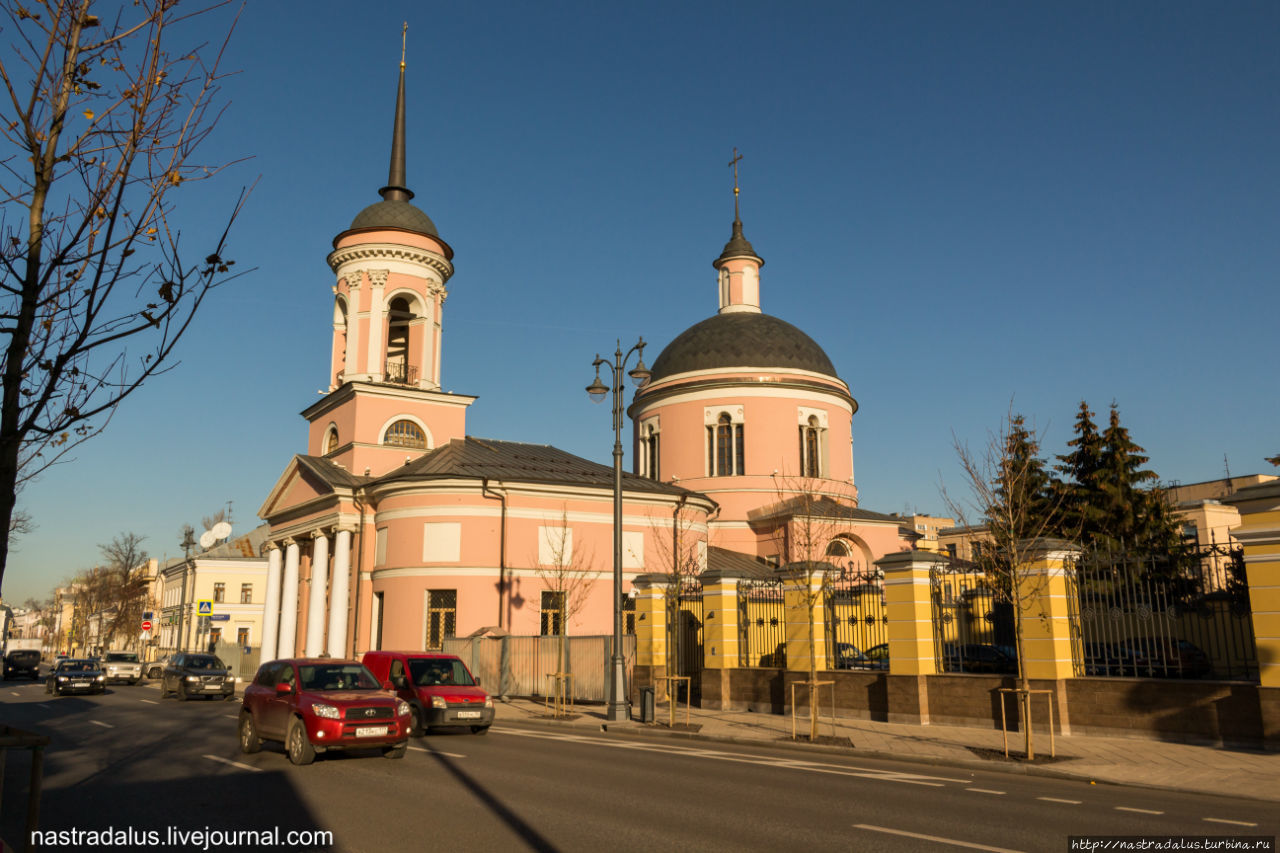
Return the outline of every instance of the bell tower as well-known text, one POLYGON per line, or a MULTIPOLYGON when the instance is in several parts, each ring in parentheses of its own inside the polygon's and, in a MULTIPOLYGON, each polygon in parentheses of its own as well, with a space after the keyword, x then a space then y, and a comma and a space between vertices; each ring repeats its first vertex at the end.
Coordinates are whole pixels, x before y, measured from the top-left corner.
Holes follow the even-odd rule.
POLYGON ((415 194, 407 187, 405 115, 405 60, 402 42, 388 181, 378 192, 382 199, 361 211, 347 229, 336 236, 327 262, 336 280, 333 286, 333 324, 327 397, 303 412, 311 423, 308 454, 326 457, 356 473, 379 474, 445 442, 465 435, 465 408, 474 398, 441 393, 442 313, 453 268, 453 252, 428 215, 412 203, 415 194))

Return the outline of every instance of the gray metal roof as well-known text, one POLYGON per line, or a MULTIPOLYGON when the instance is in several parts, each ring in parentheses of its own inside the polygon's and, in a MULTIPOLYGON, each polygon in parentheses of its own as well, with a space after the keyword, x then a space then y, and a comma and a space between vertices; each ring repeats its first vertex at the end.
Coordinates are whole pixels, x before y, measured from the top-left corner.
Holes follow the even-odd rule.
POLYGON ((438 237, 438 232, 433 222, 425 213, 408 201, 394 200, 387 199, 377 202, 367 207, 356 216, 348 230, 372 228, 395 228, 438 237))
POLYGON ((711 571, 720 571, 731 572, 738 576, 756 579, 766 579, 774 577, 776 573, 774 567, 756 556, 710 545, 707 549, 707 568, 711 571))
POLYGON ((754 511, 748 514, 751 521, 789 518, 794 516, 803 515, 810 517, 853 522, 860 521, 889 522, 899 526, 903 519, 899 516, 879 513, 850 506, 827 497, 821 497, 814 499, 797 496, 754 511))
POLYGON ((688 371, 725 368, 785 368, 806 370, 838 378, 834 365, 819 345, 799 328, 773 316, 761 313, 742 312, 718 314, 692 326, 674 339, 658 356, 651 368, 653 382, 688 371))
MULTIPOLYGON (((467 437, 453 440, 377 480, 378 483, 412 480, 462 477, 467 478, 564 484, 612 489, 614 468, 587 460, 552 446, 467 437)), ((621 478, 624 491, 658 493, 671 495, 696 494, 686 489, 624 472, 621 478)))

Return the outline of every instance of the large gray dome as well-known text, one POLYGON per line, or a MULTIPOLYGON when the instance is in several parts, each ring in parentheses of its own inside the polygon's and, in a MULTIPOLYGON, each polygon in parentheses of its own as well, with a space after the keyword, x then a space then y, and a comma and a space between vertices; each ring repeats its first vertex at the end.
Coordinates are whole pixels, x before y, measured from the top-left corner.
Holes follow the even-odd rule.
POLYGON ((436 227, 430 218, 422 211, 408 201, 386 199, 370 205, 360 212, 352 222, 349 230, 372 228, 398 228, 439 238, 436 227))
POLYGON ((654 361, 651 369, 653 381, 689 371, 728 368, 782 368, 806 370, 838 378, 834 365, 819 345, 799 328, 770 315, 752 312, 733 312, 713 316, 689 328, 674 339, 654 361))

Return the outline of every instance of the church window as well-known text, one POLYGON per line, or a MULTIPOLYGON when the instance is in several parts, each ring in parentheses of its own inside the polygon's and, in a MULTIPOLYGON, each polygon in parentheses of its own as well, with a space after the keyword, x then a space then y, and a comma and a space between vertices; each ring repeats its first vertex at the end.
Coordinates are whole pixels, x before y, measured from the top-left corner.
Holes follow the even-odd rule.
POLYGON ((412 384, 417 381, 416 368, 409 363, 410 323, 414 316, 409 301, 403 297, 397 297, 390 302, 388 314, 388 329, 386 359, 386 382, 400 384, 412 384))
POLYGON ((406 420, 399 420, 392 424, 387 430, 385 435, 384 444, 394 446, 422 449, 426 449, 426 441, 425 436, 420 427, 412 421, 406 420))
POLYGON ((640 451, 639 456, 640 469, 639 474, 652 480, 660 480, 659 455, 659 448, 660 436, 656 422, 650 422, 641 427, 640 451))
POLYGON ((822 430, 817 416, 811 414, 805 424, 800 427, 800 444, 801 476, 817 478, 823 476, 822 467, 821 436, 822 430))
POLYGON ((728 413, 721 413, 715 425, 708 427, 709 461, 711 468, 710 476, 721 476, 742 475, 744 471, 744 429, 741 423, 734 424, 728 413))
POLYGON ((323 451, 326 455, 335 451, 339 445, 339 440, 336 428, 331 427, 328 432, 326 437, 325 446, 323 451))
POLYGON ((456 636, 457 591, 453 589, 427 590, 427 619, 425 649, 442 649, 444 638, 456 636))
POLYGON ((561 591, 542 591, 541 597, 540 634, 546 636, 559 635, 564 633, 564 627, 565 593, 561 591))

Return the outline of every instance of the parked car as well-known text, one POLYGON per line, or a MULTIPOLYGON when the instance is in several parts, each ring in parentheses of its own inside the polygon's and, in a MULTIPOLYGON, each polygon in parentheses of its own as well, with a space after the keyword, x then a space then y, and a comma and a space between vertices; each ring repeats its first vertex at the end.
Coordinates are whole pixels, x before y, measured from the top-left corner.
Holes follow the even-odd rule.
POLYGON ((89 658, 67 658, 57 662, 46 680, 46 693, 61 695, 69 693, 105 693, 105 676, 97 659, 89 658))
POLYGON ((1016 651, 1011 648, 987 644, 946 644, 943 652, 944 668, 950 672, 994 674, 1015 674, 1018 670, 1016 651))
POLYGON ((857 670, 887 670, 888 666, 886 645, 886 654, 880 659, 873 659, 853 644, 842 642, 835 643, 834 669, 857 670))
POLYGON ((28 676, 33 680, 38 680, 41 655, 39 651, 24 649, 9 651, 4 657, 3 664, 3 678, 8 679, 20 675, 28 676))
POLYGON ((108 684, 115 681, 124 682, 134 686, 141 679, 142 667, 137 653, 125 651, 108 651, 105 655, 103 663, 108 684))
POLYGON ((1210 678, 1213 673, 1212 661, 1204 651, 1188 641, 1167 637, 1141 637, 1128 639, 1117 645, 1121 654, 1128 658, 1135 674, 1139 676, 1177 678, 1210 678))
POLYGON ((887 642, 870 647, 863 653, 873 664, 872 668, 877 670, 888 671, 890 667, 889 648, 887 642))
POLYGON ((494 720, 494 707, 492 699, 460 659, 450 654, 423 652, 370 651, 361 660, 378 681, 408 703, 411 710, 411 733, 425 733, 434 728, 453 726, 469 726, 473 734, 485 734, 494 720))
POLYGON ((248 754, 260 751, 263 740, 281 741, 291 762, 298 765, 310 764, 320 752, 357 748, 381 748, 385 758, 398 759, 404 757, 412 714, 408 702, 388 694, 366 667, 354 660, 300 659, 272 661, 262 665, 245 691, 239 721, 240 750, 248 754))
POLYGON ((180 700, 186 700, 195 696, 218 697, 225 699, 234 699, 235 681, 226 665, 215 655, 196 653, 179 653, 173 655, 162 672, 160 689, 162 699, 172 693, 180 700))
POLYGON ((165 667, 174 655, 166 654, 145 665, 145 674, 148 679, 157 680, 161 678, 165 667))

